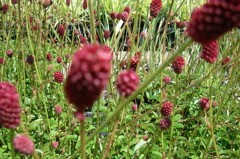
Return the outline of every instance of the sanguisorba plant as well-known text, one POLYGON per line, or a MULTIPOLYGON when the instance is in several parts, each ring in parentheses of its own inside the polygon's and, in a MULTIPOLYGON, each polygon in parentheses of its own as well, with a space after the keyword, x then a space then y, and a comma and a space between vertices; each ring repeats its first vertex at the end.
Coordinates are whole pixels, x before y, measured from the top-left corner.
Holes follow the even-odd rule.
MULTIPOLYGON (((199 5, 188 14, 192 6, 192 2, 188 0, 182 2, 158 0, 145 1, 141 0, 121 2, 84 0, 76 0, 56 1, 48 0, 28 1, 12 0, 10 4, 8 1, 0 2, 1 20, 1 52, 0 62, 1 68, 0 99, 0 124, 3 128, 2 136, 8 133, 9 140, 1 138, 1 142, 6 145, 9 141, 11 148, 6 146, 0 149, 4 159, 10 156, 16 159, 16 150, 21 155, 31 155, 35 158, 96 158, 217 158, 240 156, 239 144, 225 141, 227 137, 222 137, 228 129, 218 130, 222 126, 229 124, 219 120, 227 118, 229 123, 233 120, 234 125, 238 121, 239 109, 234 107, 237 113, 228 108, 226 102, 239 103, 233 96, 237 95, 240 87, 236 85, 240 74, 236 71, 239 67, 239 58, 240 44, 239 31, 234 29, 240 26, 240 0, 209 0, 205 2, 198 1, 199 5), (181 14, 189 15, 188 21, 181 19, 181 14), (224 151, 231 153, 228 157, 224 151), (184 7, 189 9, 184 12, 184 7), (9 133, 4 128, 10 129, 9 133), (20 132, 15 136, 15 132, 20 132)), ((240 137, 232 135, 229 139, 240 137)))

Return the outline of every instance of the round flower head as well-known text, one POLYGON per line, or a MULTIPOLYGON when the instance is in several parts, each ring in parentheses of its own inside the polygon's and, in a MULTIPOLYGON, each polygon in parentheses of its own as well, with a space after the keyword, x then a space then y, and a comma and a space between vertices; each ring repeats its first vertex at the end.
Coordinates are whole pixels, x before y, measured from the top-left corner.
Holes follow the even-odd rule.
POLYGON ((57 58, 57 61, 59 64, 62 63, 62 59, 59 55, 57 58))
POLYGON ((66 0, 66 5, 69 6, 70 6, 71 2, 71 0, 66 0))
POLYGON ((104 33, 104 38, 107 39, 110 37, 111 32, 109 30, 105 30, 104 33))
POLYGON ((176 27, 180 29, 184 28, 186 25, 186 23, 181 21, 177 21, 179 22, 176 22, 176 27))
POLYGON ((111 19, 114 20, 117 18, 117 13, 115 12, 111 12, 110 15, 111 19))
POLYGON ((226 57, 222 60, 221 65, 226 65, 230 62, 231 58, 230 57, 226 57))
POLYGON ((132 42, 130 38, 127 38, 126 41, 127 46, 130 47, 132 46, 132 42))
POLYGON ((173 62, 172 65, 172 67, 175 73, 180 74, 183 70, 185 65, 185 61, 183 57, 181 56, 177 56, 173 62))
POLYGON ((92 107, 93 103, 98 99, 102 91, 106 86, 109 78, 111 67, 111 53, 105 49, 101 45, 95 44, 90 45, 85 45, 80 49, 77 50, 73 57, 71 66, 66 81, 65 88, 65 92, 68 100, 77 107, 78 111, 82 112, 88 107, 92 107))
POLYGON ((12 5, 14 5, 18 3, 18 0, 11 0, 12 5))
POLYGON ((39 27, 38 25, 34 25, 33 27, 32 25, 32 29, 33 31, 37 31, 39 27))
POLYGON ((171 77, 167 76, 166 75, 163 79, 163 80, 166 84, 170 84, 171 82, 171 77))
POLYGON ((49 53, 47 53, 46 58, 48 61, 52 61, 52 55, 49 53))
POLYGON ((150 13, 151 17, 155 17, 153 18, 157 17, 162 7, 162 4, 161 0, 152 0, 152 1, 150 5, 150 13))
POLYGON ((119 20, 123 19, 122 18, 122 13, 117 13, 116 18, 119 20))
POLYGON ((129 15, 131 10, 130 7, 129 6, 128 6, 124 8, 124 12, 127 12, 129 15))
POLYGON ((148 140, 148 136, 146 135, 144 135, 143 138, 144 141, 147 141, 148 140))
POLYGON ((60 144, 56 141, 53 141, 52 143, 52 147, 56 149, 59 145, 60 144))
POLYGON ((0 82, 0 125, 5 126, 3 127, 15 129, 20 125, 20 123, 21 109, 19 103, 19 96, 15 87, 11 84, 7 82, 0 82))
POLYGON ((205 97, 203 99, 202 97, 199 101, 199 104, 200 108, 204 110, 208 110, 210 106, 209 99, 205 97))
POLYGON ((50 6, 51 4, 52 6, 52 0, 42 0, 42 4, 44 8, 46 8, 50 6))
POLYGON ((118 91, 119 92, 121 96, 126 97, 130 95, 138 88, 139 82, 139 78, 137 74, 132 70, 126 70, 122 72, 118 75, 116 83, 117 83, 117 87, 118 91))
POLYGON ((58 27, 57 31, 60 36, 63 36, 65 32, 65 28, 64 24, 60 24, 58 27))
POLYGON ((7 50, 6 52, 7 56, 11 58, 13 55, 13 51, 11 50, 7 50))
POLYGON ((14 147, 18 152, 25 154, 30 155, 34 153, 35 148, 34 144, 30 138, 29 140, 29 137, 25 135, 16 135, 13 141, 14 147))
POLYGON ((171 125, 171 119, 168 117, 161 119, 159 125, 162 130, 164 130, 168 129, 171 125))
POLYGON ((88 5, 87 7, 87 0, 83 0, 83 8, 86 9, 87 9, 88 5))
POLYGON ((34 57, 32 55, 28 55, 26 61, 29 65, 32 65, 34 62, 34 57))
POLYGON ((0 8, 4 15, 5 14, 8 12, 9 8, 8 4, 3 4, 1 8, 0 8))
POLYGON ((202 43, 207 43, 211 41, 215 41, 221 36, 225 33, 229 31, 233 28, 239 26, 240 22, 240 0, 208 0, 204 5, 200 7, 195 9, 192 14, 186 32, 193 40, 202 43))
POLYGON ((213 42, 209 42, 205 44, 203 44, 202 49, 201 55, 200 55, 206 62, 213 63, 216 61, 219 53, 219 49, 218 44, 216 41, 211 41, 213 42))
POLYGON ((74 35, 76 36, 80 34, 79 30, 77 29, 74 30, 74 35))
POLYGON ((140 62, 141 54, 142 53, 139 52, 135 53, 135 54, 131 59, 130 68, 135 71, 139 62, 140 62))
POLYGON ((127 21, 129 14, 128 12, 123 12, 121 15, 121 17, 123 21, 127 21))
POLYGON ((133 104, 132 107, 132 111, 135 112, 136 112, 138 108, 137 104, 133 104))
POLYGON ((54 71, 54 78, 56 82, 61 83, 64 81, 64 76, 60 71, 56 71, 55 73, 54 71))
POLYGON ((0 58, 0 64, 4 64, 5 61, 4 58, 0 58))
POLYGON ((60 115, 62 112, 62 107, 60 105, 56 105, 55 108, 55 110, 56 114, 60 115))
POLYGON ((161 114, 164 116, 170 116, 173 110, 174 105, 170 102, 168 101, 166 101, 162 103, 161 110, 161 114))

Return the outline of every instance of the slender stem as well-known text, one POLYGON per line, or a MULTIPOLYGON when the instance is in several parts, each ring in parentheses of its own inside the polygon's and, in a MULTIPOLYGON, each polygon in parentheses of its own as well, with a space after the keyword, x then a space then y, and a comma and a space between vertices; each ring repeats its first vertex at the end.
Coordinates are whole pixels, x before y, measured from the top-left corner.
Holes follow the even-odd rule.
POLYGON ((148 148, 147 146, 145 152, 146 158, 148 158, 148 155, 149 153, 152 149, 154 145, 158 140, 161 135, 161 132, 163 131, 159 130, 159 133, 158 131, 157 136, 154 136, 156 137, 152 140, 151 141, 149 144, 148 148))
POLYGON ((88 0, 90 15, 90 23, 91 29, 90 27, 91 30, 92 38, 95 44, 96 42, 96 31, 95 26, 94 13, 93 4, 91 0, 88 0))
POLYGON ((12 159, 15 159, 16 156, 13 142, 14 136, 15 129, 14 131, 14 129, 10 129, 10 137, 11 149, 11 153, 12 159))
MULTIPOLYGON (((174 105, 173 110, 171 121, 172 125, 171 123, 170 138, 170 143, 169 147, 168 158, 171 158, 171 153, 173 145, 173 140, 174 126, 174 121, 175 111, 175 107, 174 105)), ((177 73, 176 81, 175 90, 175 94, 177 94, 179 89, 178 88, 178 83, 179 85, 178 79, 179 81, 179 76, 177 73)), ((175 101, 174 104, 177 105, 177 98, 174 98, 175 101)))
POLYGON ((118 117, 117 115, 117 117, 114 124, 113 128, 112 133, 106 146, 106 148, 101 159, 104 159, 108 157, 109 151, 114 140, 115 133, 118 126, 118 121, 119 123, 118 117))
POLYGON ((81 159, 86 159, 85 148, 86 143, 85 140, 85 132, 84 125, 84 121, 81 121, 81 128, 80 126, 81 132, 81 159))

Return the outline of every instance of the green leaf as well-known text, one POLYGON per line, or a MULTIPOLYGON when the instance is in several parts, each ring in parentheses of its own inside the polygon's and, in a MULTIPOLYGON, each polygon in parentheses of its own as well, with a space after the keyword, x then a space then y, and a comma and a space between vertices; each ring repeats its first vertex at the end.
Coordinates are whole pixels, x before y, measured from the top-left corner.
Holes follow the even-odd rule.
POLYGON ((174 128, 178 128, 176 129, 180 128, 184 128, 184 125, 180 123, 176 122, 174 122, 174 128))
POLYGON ((177 121, 182 118, 182 115, 180 114, 178 114, 174 116, 174 121, 177 121))
POLYGON ((76 140, 78 136, 76 135, 67 135, 66 139, 70 141, 75 141, 76 140))

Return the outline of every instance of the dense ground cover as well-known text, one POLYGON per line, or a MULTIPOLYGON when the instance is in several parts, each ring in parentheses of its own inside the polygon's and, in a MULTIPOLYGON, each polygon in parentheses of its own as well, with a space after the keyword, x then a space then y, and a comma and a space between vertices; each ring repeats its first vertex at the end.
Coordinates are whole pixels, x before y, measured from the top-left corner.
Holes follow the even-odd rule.
POLYGON ((240 145, 239 124, 240 80, 239 66, 240 50, 240 0, 211 0, 207 2, 203 0, 161 0, 122 0, 118 1, 110 0, 65 0, 24 0, 1 0, 0 5, 1 20, 0 25, 0 111, 0 158, 41 158, 45 159, 80 158, 111 158, 115 159, 124 158, 149 158, 153 159, 166 158, 240 158, 240 145))

